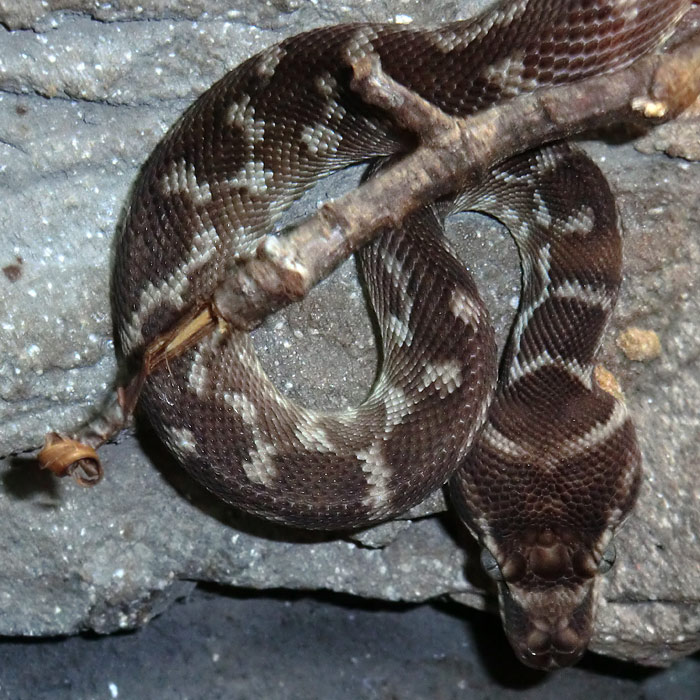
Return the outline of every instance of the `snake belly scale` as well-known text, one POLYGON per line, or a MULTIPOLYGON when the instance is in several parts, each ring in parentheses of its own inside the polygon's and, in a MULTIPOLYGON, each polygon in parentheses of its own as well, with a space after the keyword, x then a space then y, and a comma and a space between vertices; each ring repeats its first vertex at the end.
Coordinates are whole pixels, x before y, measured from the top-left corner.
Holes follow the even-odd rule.
MULTIPOLYGON (((620 284, 621 247, 612 197, 602 174, 584 154, 560 143, 503 162, 473 191, 455 193, 451 204, 425 208, 363 249, 358 257, 380 333, 380 369, 368 398, 357 408, 325 413, 310 411, 283 396, 264 375, 247 334, 221 326, 167 366, 158 368, 145 381, 140 403, 159 434, 190 473, 224 501, 258 516, 306 528, 337 529, 361 526, 404 512, 448 480, 458 514, 484 546, 484 561, 498 582, 503 623, 514 649, 524 662, 546 668, 575 662, 590 640, 597 578, 612 536, 634 503, 641 475, 634 431, 623 404, 598 388, 592 377, 593 362, 620 284), (522 258, 523 282, 520 307, 498 376, 492 329, 474 283, 442 235, 445 210, 480 210, 503 221, 513 235, 522 258)), ((245 62, 214 85, 191 106, 151 155, 136 186, 117 245, 113 283, 115 324, 125 360, 136 363, 147 345, 195 306, 212 297, 230 262, 250 254, 287 206, 323 176, 349 165, 408 152, 414 144, 382 111, 364 104, 350 87, 351 61, 368 55, 379 59, 383 72, 451 115, 464 117, 519 94, 624 67, 662 42, 692 0, 514 0, 496 5, 479 18, 429 30, 383 25, 359 24, 323 28, 287 39, 245 62)))

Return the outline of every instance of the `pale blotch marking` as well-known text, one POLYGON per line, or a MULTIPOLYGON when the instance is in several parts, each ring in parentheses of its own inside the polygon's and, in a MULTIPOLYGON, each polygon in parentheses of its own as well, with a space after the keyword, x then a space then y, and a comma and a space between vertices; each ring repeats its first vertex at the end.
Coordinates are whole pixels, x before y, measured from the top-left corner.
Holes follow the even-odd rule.
POLYGON ((356 453, 357 458, 363 463, 362 470, 366 477, 369 493, 361 503, 371 510, 377 510, 386 505, 390 500, 392 495, 389 488, 389 482, 393 474, 393 469, 387 465, 381 450, 383 441, 374 442, 367 450, 361 450, 356 453))
POLYGON ((269 185, 274 181, 274 172, 270 170, 266 170, 263 162, 253 160, 247 162, 239 172, 232 178, 227 181, 227 185, 233 188, 239 188, 244 190, 253 195, 263 195, 267 193, 269 185))
MULTIPOLYGON (((622 471, 621 480, 618 484, 616 490, 617 494, 628 494, 630 493, 634 483, 639 477, 639 464, 632 460, 628 467, 622 471)), ((620 523, 630 515, 629 510, 625 515, 619 506, 611 508, 611 514, 608 521, 620 523)))
POLYGON ((333 418, 337 423, 346 428, 354 429, 359 418, 360 414, 360 406, 352 406, 345 409, 334 414, 333 418))
POLYGON ((536 223, 546 229, 550 228, 552 224, 552 218, 548 206, 539 192, 535 191, 533 198, 533 202, 534 216, 536 223))
POLYGON ((251 96, 245 93, 240 95, 238 100, 234 102, 229 106, 226 117, 226 121, 230 125, 243 128, 247 125, 254 124, 255 109, 251 104, 251 96))
POLYGON ((193 240, 194 245, 190 249, 187 258, 170 274, 159 285, 149 282, 141 293, 138 310, 133 313, 129 323, 122 334, 121 338, 125 352, 129 353, 136 347, 143 343, 142 327, 144 323, 156 309, 163 305, 169 305, 179 310, 184 304, 184 296, 190 286, 190 280, 196 271, 217 255, 218 234, 215 229, 206 229, 197 233, 193 240))
POLYGON ((320 123, 313 126, 305 126, 302 131, 301 140, 306 146, 310 153, 317 155, 324 155, 336 153, 343 138, 341 133, 330 128, 324 124, 320 123))
POLYGON ((177 454, 184 458, 191 456, 197 453, 197 444, 193 433, 188 428, 182 427, 176 427, 164 426, 167 436, 167 442, 170 448, 177 454))
POLYGON ((161 190, 167 196, 177 195, 189 198, 195 205, 203 205, 211 202, 212 196, 209 184, 206 182, 199 183, 196 177, 194 164, 186 163, 183 157, 179 159, 171 162, 167 171, 163 176, 161 180, 161 190))
POLYGON ((319 94, 329 100, 337 91, 337 81, 329 72, 325 72, 314 79, 314 84, 319 94))
POLYGON ((255 109, 251 102, 251 97, 247 94, 242 94, 237 101, 231 104, 228 109, 226 118, 229 125, 238 129, 242 132, 243 139, 246 155, 252 160, 253 153, 255 144, 260 143, 264 140, 265 121, 260 119, 255 119, 255 109))
POLYGON ((414 334, 408 323, 393 314, 389 314, 387 320, 387 330, 392 339, 395 344, 401 347, 409 346, 413 343, 414 334))
POLYGON ((514 356, 517 360, 519 355, 523 332, 531 320, 535 312, 550 297, 549 285, 551 281, 549 273, 551 268, 551 248, 549 243, 541 247, 535 260, 531 260, 530 256, 524 257, 522 262, 523 272, 523 279, 530 279, 534 280, 537 275, 540 288, 539 297, 527 308, 523 308, 518 316, 512 332, 514 356))
POLYGON ((611 294, 604 288, 597 288, 591 285, 584 285, 575 280, 567 280, 558 286, 550 290, 551 297, 562 299, 575 299, 585 304, 592 306, 597 306, 607 312, 611 310, 613 301, 611 294))
POLYGON ((525 55, 521 50, 516 52, 497 61, 489 64, 485 67, 482 75, 487 81, 496 84, 504 90, 514 83, 519 84, 521 74, 524 69, 524 61, 525 55))
MULTIPOLYGON (((227 329, 216 328, 210 335, 202 339, 193 349, 192 361, 187 372, 187 389, 192 392, 200 399, 206 401, 212 400, 220 406, 222 402, 222 393, 219 386, 224 382, 216 378, 228 359, 222 350, 230 339, 230 333, 227 329)), ((242 365, 241 343, 236 346, 236 358, 242 365)), ((241 334, 247 342, 251 342, 247 336, 241 334)))
POLYGON ((249 459, 241 462, 241 466, 247 477, 252 483, 268 487, 273 484, 278 475, 278 471, 271 458, 277 454, 277 449, 267 440, 268 436, 260 430, 256 407, 247 397, 238 392, 230 393, 226 392, 222 395, 224 402, 230 406, 240 418, 251 430, 253 437, 254 449, 249 449, 249 459))
POLYGON ((408 346, 412 343, 414 334, 410 326, 410 321, 414 300, 409 293, 409 287, 410 277, 405 271, 401 262, 392 254, 384 250, 381 254, 381 260, 391 284, 397 292, 397 298, 402 300, 399 315, 389 314, 386 321, 389 332, 396 344, 400 346, 408 346))
MULTIPOLYGON (((518 184, 523 178, 522 174, 508 172, 507 170, 500 170, 494 174, 493 179, 498 182, 501 182, 505 184, 518 184)), ((498 201, 491 195, 486 195, 481 198, 487 204, 498 205, 498 201)), ((516 215, 517 217, 517 210, 516 215)))
POLYGON ((264 163, 254 157, 255 145, 264 141, 265 121, 255 119, 255 109, 251 102, 251 96, 243 93, 238 100, 230 105, 227 116, 230 125, 241 130, 244 150, 247 161, 235 176, 227 181, 227 186, 233 189, 239 188, 245 191, 250 195, 265 195, 274 179, 273 171, 265 169, 264 163))
POLYGON ((612 411, 606 420, 597 424, 584 434, 563 442, 558 448, 558 453, 563 456, 572 457, 590 451, 597 446, 607 441, 610 437, 624 426, 628 419, 628 412, 625 404, 620 401, 615 401, 612 411))
POLYGON ((561 154, 551 149, 543 149, 535 152, 535 166, 533 169, 533 175, 541 177, 555 170, 561 163, 564 159, 562 158, 561 154))
POLYGON ((264 78, 271 78, 274 74, 281 60, 286 55, 286 51, 279 45, 275 45, 259 54, 256 66, 256 71, 259 77, 264 78))
POLYGON ((386 410, 386 424, 383 432, 388 435, 394 427, 400 425, 405 417, 411 413, 412 402, 409 401, 403 389, 397 386, 388 384, 383 375, 380 379, 377 389, 377 394, 383 397, 386 410))
POLYGON ((508 382, 510 386, 525 377, 536 372, 545 367, 557 367, 562 369, 568 373, 571 377, 578 381, 588 390, 592 390, 592 367, 582 365, 574 359, 569 359, 565 360, 559 357, 554 358, 546 351, 544 351, 527 362, 521 362, 520 357, 515 358, 509 370, 508 382))
POLYGON ((360 27, 348 41, 342 51, 342 55, 350 66, 354 65, 362 59, 368 56, 374 56, 379 60, 377 54, 375 53, 373 43, 378 37, 377 33, 369 27, 360 27))
POLYGON ((381 259, 383 264, 392 284, 396 288, 401 299, 410 298, 408 290, 410 279, 409 274, 404 271, 403 264, 393 255, 384 249, 381 253, 381 259))
POLYGON ((187 382, 190 389, 200 398, 206 398, 209 387, 209 373, 202 353, 197 349, 195 351, 193 359, 189 369, 187 382))
POLYGON ((482 27, 478 27, 467 35, 457 33, 451 30, 441 29, 428 33, 426 37, 431 45, 443 53, 446 54, 452 51, 457 47, 474 39, 482 27))
POLYGON ((314 82, 315 87, 318 92, 326 101, 322 113, 326 124, 339 124, 348 112, 337 100, 338 92, 337 80, 329 73, 325 72, 316 78, 314 82))
POLYGON ((338 448, 330 438, 327 431, 320 423, 320 416, 304 411, 294 426, 294 434, 308 452, 323 453, 334 453, 338 452, 338 448))
MULTIPOLYGON (((495 27, 512 24, 513 20, 524 12, 528 4, 528 0, 522 0, 511 3, 507 8, 489 13, 482 23, 472 25, 467 33, 457 33, 452 30, 444 29, 431 32, 427 37, 432 45, 444 53, 448 53, 461 45, 465 45, 487 34, 495 27)), ((469 16, 459 18, 471 20, 469 16)))
POLYGON ((561 228, 565 234, 575 234, 584 236, 588 235, 593 231, 595 224, 595 213, 591 207, 586 205, 582 207, 579 211, 571 215, 561 223, 561 228))
POLYGON ((422 386, 426 388, 434 384, 440 396, 443 399, 460 387, 463 382, 462 370, 460 363, 456 360, 447 360, 440 363, 426 363, 423 370, 422 377, 422 386))
POLYGON ((461 288, 454 288, 449 304, 449 307, 452 314, 466 325, 475 325, 478 321, 481 315, 481 307, 467 294, 461 288))
POLYGON ((540 84, 535 78, 524 79, 523 74, 526 68, 525 63, 525 54, 521 51, 517 51, 510 56, 504 58, 486 67, 482 74, 484 79, 500 88, 503 97, 510 97, 532 91, 540 84))
MULTIPOLYGON (((581 382, 589 391, 592 387, 592 366, 583 366, 572 358, 565 360, 559 357, 553 358, 546 351, 526 362, 522 363, 519 353, 521 335, 537 309, 548 299, 574 299, 588 306, 596 306, 602 309, 604 313, 608 313, 612 307, 613 299, 606 289, 600 289, 590 285, 583 285, 575 280, 568 280, 555 287, 547 286, 537 301, 528 310, 524 310, 516 323, 514 335, 518 343, 518 350, 509 371, 509 385, 545 366, 559 366, 581 382)), ((547 272, 547 281, 549 276, 547 272)))
POLYGON ((243 332, 238 335, 234 353, 236 365, 244 369, 247 374, 261 376, 266 374, 255 351, 249 335, 243 332))
MULTIPOLYGON (((512 207, 502 204, 500 210, 499 219, 508 229, 516 242, 528 241, 535 229, 532 222, 529 218, 530 212, 524 212, 516 207, 512 207)), ((528 264, 523 258, 523 267, 528 264)), ((531 264, 529 269, 532 270, 531 264)), ((528 278, 523 275, 526 280, 528 278)))
POLYGON ((382 449, 385 441, 389 439, 394 428, 402 423, 403 419, 411 413, 412 404, 408 399, 404 391, 399 387, 388 384, 384 375, 381 375, 374 394, 382 398, 385 406, 386 414, 386 420, 382 435, 370 444, 368 448, 356 452, 356 457, 363 463, 362 470, 366 475, 369 493, 363 500, 363 504, 374 511, 390 501, 392 494, 389 488, 389 482, 394 472, 393 468, 387 464, 382 449))
POLYGON ((491 451, 505 455, 514 460, 524 461, 531 458, 531 453, 516 442, 507 437, 488 421, 480 435, 479 440, 485 444, 491 451))

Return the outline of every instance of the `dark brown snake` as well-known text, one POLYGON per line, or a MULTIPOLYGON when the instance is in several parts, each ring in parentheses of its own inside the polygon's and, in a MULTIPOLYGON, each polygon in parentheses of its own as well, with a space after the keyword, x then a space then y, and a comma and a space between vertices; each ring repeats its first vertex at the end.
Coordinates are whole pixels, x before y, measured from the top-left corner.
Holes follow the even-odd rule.
MULTIPOLYGON (((580 657, 591 636, 598 573, 611 565, 610 541, 635 501, 640 479, 640 456, 625 405, 598 387, 592 376, 593 363, 620 285, 621 245, 613 199, 601 172, 582 152, 559 143, 501 163, 474 191, 456 192, 449 210, 481 210, 505 223, 519 248, 523 271, 520 309, 497 377, 492 325, 473 282, 442 236, 444 206, 426 208, 360 251, 360 266, 380 330, 381 367, 369 396, 358 408, 322 413, 307 410, 282 395, 264 375, 248 335, 223 326, 146 379, 140 403, 158 432, 191 474, 227 503, 264 518, 307 528, 338 529, 363 526, 404 512, 448 480, 457 512, 483 546, 482 562, 498 583, 502 619, 511 644, 524 663, 544 668, 570 664, 580 657)), ((241 64, 200 97, 153 152, 138 182, 118 244, 113 284, 116 324, 124 357, 136 361, 150 342, 214 292, 225 276, 227 261, 244 258, 273 227, 281 212, 321 177, 352 164, 407 152, 413 144, 383 113, 363 103, 350 87, 351 60, 377 56, 385 73, 451 115, 466 116, 521 93, 622 68, 661 43, 692 0, 510 0, 495 6, 481 17, 431 30, 362 24, 322 28, 285 40, 241 64)))

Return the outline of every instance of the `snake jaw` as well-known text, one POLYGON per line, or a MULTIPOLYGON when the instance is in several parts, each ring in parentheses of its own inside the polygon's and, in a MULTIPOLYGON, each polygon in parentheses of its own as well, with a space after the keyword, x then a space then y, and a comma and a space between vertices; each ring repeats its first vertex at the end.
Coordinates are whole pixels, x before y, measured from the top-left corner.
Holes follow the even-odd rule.
POLYGON ((520 661, 530 667, 543 670, 551 670, 572 665, 578 661, 585 651, 592 635, 597 597, 596 579, 594 578, 574 586, 558 585, 541 592, 537 592, 503 582, 498 585, 501 615, 508 640, 520 661))
POLYGON ((525 664, 536 669, 549 670, 572 665, 577 662, 588 646, 592 635, 596 609, 599 574, 606 570, 609 561, 603 553, 611 549, 611 532, 607 529, 593 541, 578 536, 566 528, 528 529, 497 547, 494 541, 490 545, 497 554, 499 576, 489 573, 497 583, 500 611, 507 637, 517 656, 525 664))

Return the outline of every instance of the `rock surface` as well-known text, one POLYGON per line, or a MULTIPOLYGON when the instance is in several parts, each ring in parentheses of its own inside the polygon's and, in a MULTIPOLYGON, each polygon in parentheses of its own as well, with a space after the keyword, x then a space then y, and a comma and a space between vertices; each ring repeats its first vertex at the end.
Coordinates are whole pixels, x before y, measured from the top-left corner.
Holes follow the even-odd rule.
POLYGON ((0 697, 4 700, 94 700, 98 698, 157 698, 302 700, 494 700, 589 700, 594 697, 609 700, 696 700, 700 679, 700 660, 695 656, 662 670, 637 666, 590 654, 578 666, 547 674, 525 667, 515 658, 490 615, 448 603, 418 605, 369 601, 349 596, 249 592, 205 586, 197 589, 163 615, 131 634, 117 634, 95 639, 93 635, 46 640, 7 639, 0 642, 0 697))
MULTIPOLYGON (((222 0, 97 3, 87 0, 0 2, 0 411, 0 512, 5 539, 0 570, 0 635, 68 634, 87 629, 105 632, 142 625, 201 580, 254 588, 326 589, 388 600, 420 601, 447 595, 478 608, 487 604, 474 547, 446 515, 425 516, 445 509, 440 494, 405 520, 350 537, 322 537, 273 528, 223 509, 185 475, 143 428, 100 452, 108 475, 100 487, 87 491, 37 472, 27 453, 40 445, 46 429, 69 429, 91 414, 114 382, 115 368, 109 312, 109 274, 112 237, 141 162, 189 102, 245 57, 303 28, 347 20, 436 22, 457 17, 453 2, 317 2, 246 3, 236 10, 222 0)), ((593 650, 658 666, 700 648, 700 508, 696 463, 700 438, 700 296, 697 289, 700 274, 698 112, 640 140, 609 138, 584 144, 609 177, 618 202, 626 240, 626 278, 620 303, 603 348, 603 363, 619 379, 637 422, 647 475, 638 508, 618 540, 618 563, 606 581, 593 650), (615 338, 630 325, 655 331, 661 340, 662 356, 645 363, 632 362, 616 347, 615 338)), ((375 372, 374 341, 351 260, 299 305, 273 317, 255 335, 267 371, 289 395, 314 406, 337 406, 360 401, 375 372)), ((517 301, 518 273, 514 247, 492 222, 476 216, 459 216, 450 225, 450 235, 477 278, 502 340, 517 301)), ((322 183, 304 202, 307 208, 345 188, 357 172, 322 183)), ((460 3, 463 17, 482 3, 460 3)))

